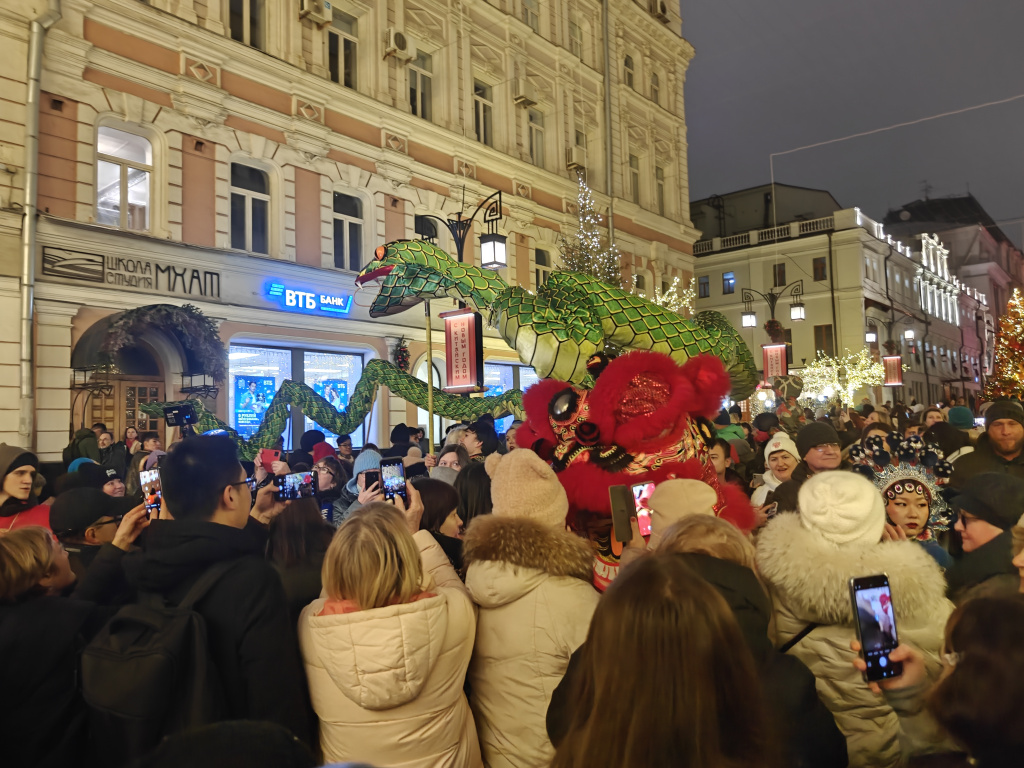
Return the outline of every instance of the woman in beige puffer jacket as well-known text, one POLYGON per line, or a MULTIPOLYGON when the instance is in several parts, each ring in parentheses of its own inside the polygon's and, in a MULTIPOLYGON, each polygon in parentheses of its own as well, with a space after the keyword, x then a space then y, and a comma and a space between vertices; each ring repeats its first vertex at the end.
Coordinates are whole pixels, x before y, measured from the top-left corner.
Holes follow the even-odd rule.
POLYGON ((484 762, 490 768, 547 768, 555 754, 547 734, 545 720, 552 693, 565 674, 571 654, 584 642, 599 595, 592 585, 593 551, 589 543, 564 528, 569 502, 552 469, 531 450, 515 450, 506 455, 491 454, 485 466, 492 479, 493 514, 474 518, 463 539, 467 589, 479 607, 476 642, 469 674, 472 705, 477 722, 484 762))
POLYGON ((299 620, 299 638, 313 705, 319 718, 321 747, 326 762, 357 762, 406 768, 479 768, 482 764, 474 721, 463 688, 475 638, 475 607, 445 554, 428 530, 410 534, 394 507, 377 502, 363 508, 341 526, 325 558, 324 585, 328 597, 318 599, 304 609, 299 620), (372 601, 364 596, 363 604, 380 603, 380 607, 361 610, 358 600, 341 598, 368 591, 368 584, 345 588, 346 562, 351 581, 375 582, 379 591, 390 591, 397 581, 416 578, 416 584, 397 594, 372 601), (364 558, 365 551, 380 550, 380 557, 364 558))

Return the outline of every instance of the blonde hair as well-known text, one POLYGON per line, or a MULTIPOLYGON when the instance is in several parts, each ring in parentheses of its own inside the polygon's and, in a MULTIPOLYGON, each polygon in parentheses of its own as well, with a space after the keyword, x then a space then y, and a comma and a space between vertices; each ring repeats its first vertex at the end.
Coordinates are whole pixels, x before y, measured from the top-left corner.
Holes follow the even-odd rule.
POLYGON ((53 540, 49 531, 40 526, 30 526, 0 534, 0 603, 12 603, 35 587, 52 571, 54 564, 53 540))
POLYGON ((699 553, 738 564, 753 570, 755 566, 755 549, 749 540, 731 523, 711 515, 695 515, 684 518, 667 529, 657 549, 659 554, 670 553, 699 553))
POLYGON ((448 434, 445 439, 444 446, 457 445, 461 445, 461 437, 467 432, 467 427, 461 426, 453 429, 448 434))
POLYGON ((421 588, 423 573, 418 549, 406 526, 405 519, 396 507, 383 502, 373 502, 357 510, 336 532, 326 553, 322 571, 322 582, 329 598, 354 601, 361 611, 408 602, 421 588))

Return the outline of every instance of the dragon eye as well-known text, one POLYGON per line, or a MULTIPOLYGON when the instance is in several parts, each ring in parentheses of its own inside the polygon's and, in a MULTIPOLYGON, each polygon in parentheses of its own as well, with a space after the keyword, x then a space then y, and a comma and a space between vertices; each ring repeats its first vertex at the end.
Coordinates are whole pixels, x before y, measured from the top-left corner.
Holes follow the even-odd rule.
POLYGON ((567 389, 556 395, 549 405, 549 414, 556 422, 564 422, 570 420, 576 413, 578 406, 579 398, 576 392, 571 389, 567 389))
POLYGON ((383 260, 385 256, 386 252, 386 246, 381 245, 376 248, 375 253, 375 258, 378 260, 383 260))

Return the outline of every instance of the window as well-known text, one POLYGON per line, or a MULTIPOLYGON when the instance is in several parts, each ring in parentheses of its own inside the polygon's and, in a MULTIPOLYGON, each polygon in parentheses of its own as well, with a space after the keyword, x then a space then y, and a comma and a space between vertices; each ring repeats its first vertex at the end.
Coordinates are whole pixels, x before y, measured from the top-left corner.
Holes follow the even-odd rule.
POLYGON ((429 241, 436 244, 438 232, 436 222, 427 216, 419 215, 414 215, 414 230, 416 234, 420 236, 420 239, 429 241))
POLYGON ((634 66, 632 57, 627 55, 624 60, 624 74, 623 79, 625 84, 631 88, 634 88, 634 66))
POLYGON ((263 0, 229 0, 229 24, 231 38, 250 46, 263 50, 265 44, 263 26, 263 0))
POLYGON ((569 46, 571 54, 582 60, 583 56, 583 41, 582 30, 578 22, 570 17, 568 28, 569 46))
POLYGON ((328 63, 330 79, 334 82, 352 89, 357 88, 356 66, 357 58, 357 19, 336 9, 333 12, 331 25, 328 29, 328 63))
POLYGON ((550 255, 548 251, 541 249, 535 249, 535 289, 546 283, 550 276, 552 264, 550 255))
POLYGON ((410 64, 408 68, 410 95, 410 105, 412 114, 431 121, 431 111, 432 57, 428 54, 419 51, 417 56, 410 64))
POLYGON ((833 328, 831 324, 814 326, 814 339, 816 356, 820 353, 832 358, 835 354, 835 350, 833 340, 833 328))
POLYGON ((231 163, 231 248, 265 254, 269 254, 269 207, 270 203, 268 175, 260 169, 239 163, 231 163))
POLYGON ((664 168, 660 166, 656 166, 655 171, 657 210, 660 216, 666 216, 665 187, 665 173, 664 168))
POLYGON ((134 231, 147 231, 150 226, 151 183, 153 167, 153 154, 151 142, 141 136, 102 125, 97 133, 97 208, 96 219, 98 223, 134 231))
POLYGON ((528 120, 529 136, 528 134, 530 160, 535 166, 544 167, 544 114, 539 110, 532 108, 528 110, 528 120))
POLYGON ((360 271, 362 265, 361 250, 362 204, 359 198, 336 191, 333 196, 334 260, 334 267, 354 272, 360 271))
POLYGON ((646 279, 644 275, 640 274, 635 274, 635 283, 637 290, 644 291, 646 290, 646 279))
POLYGON ((474 121, 476 140, 489 146, 493 146, 493 113, 492 90, 490 86, 475 80, 474 85, 474 121))
MULTIPOLYGON (((362 354, 343 354, 313 351, 303 351, 303 382, 329 402, 336 411, 345 411, 348 407, 350 398, 363 373, 364 360, 362 354)), ((324 432, 327 442, 337 448, 337 435, 315 422, 307 416, 304 420, 304 431, 318 429, 324 432)), ((354 449, 364 445, 364 428, 361 424, 351 434, 354 449)))
POLYGON ((735 286, 736 284, 734 272, 724 272, 722 277, 723 283, 723 294, 733 294, 735 291, 735 286))
POLYGON ((628 158, 629 165, 630 185, 630 194, 632 202, 640 204, 640 183, 639 158, 635 155, 630 154, 628 158))
POLYGON ((575 131, 575 142, 576 146, 581 148, 585 150, 587 146, 587 142, 586 135, 585 131, 577 129, 575 131))
POLYGON ((823 281, 827 280, 827 272, 826 259, 823 257, 815 257, 812 262, 813 272, 813 277, 814 281, 823 281))
MULTIPOLYGON (((526 366, 502 363, 484 362, 484 384, 486 388, 484 396, 498 396, 512 389, 518 389, 523 391, 539 381, 534 369, 526 366)), ((513 416, 508 416, 501 419, 495 419, 495 428, 500 436, 507 431, 513 420, 513 416)))
POLYGON ((652 72, 650 80, 650 96, 652 101, 660 105, 660 83, 658 75, 652 72))
POLYGON ((664 297, 669 291, 669 282, 666 280, 661 280, 661 293, 664 297))
POLYGON ((698 298, 710 298, 709 276, 703 276, 698 278, 698 298))
POLYGON ((773 287, 784 287, 786 284, 786 265, 783 263, 773 264, 773 287))
POLYGON ((534 31, 539 33, 539 29, 540 7, 539 0, 522 0, 522 20, 534 31))
POLYGON ((229 406, 231 425, 245 440, 251 438, 261 425, 266 411, 282 383, 292 377, 292 350, 233 345, 229 346, 229 370, 231 382, 229 393, 229 406))

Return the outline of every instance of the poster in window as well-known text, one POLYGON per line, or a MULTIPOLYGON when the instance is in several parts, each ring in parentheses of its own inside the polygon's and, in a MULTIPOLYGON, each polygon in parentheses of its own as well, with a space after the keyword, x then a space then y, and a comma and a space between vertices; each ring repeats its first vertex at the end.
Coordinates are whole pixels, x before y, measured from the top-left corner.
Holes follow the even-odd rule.
MULTIPOLYGON (((311 386, 315 392, 326 399, 336 411, 341 412, 347 409, 348 403, 348 381, 340 379, 333 378, 329 379, 314 379, 311 386)), ((323 432, 327 441, 333 446, 337 448, 337 435, 327 429, 322 425, 316 424, 311 420, 306 418, 306 429, 317 429, 323 432)))
POLYGON ((274 378, 270 377, 246 376, 234 376, 234 401, 235 407, 233 428, 245 439, 249 439, 258 430, 266 411, 276 392, 276 383, 274 378))

